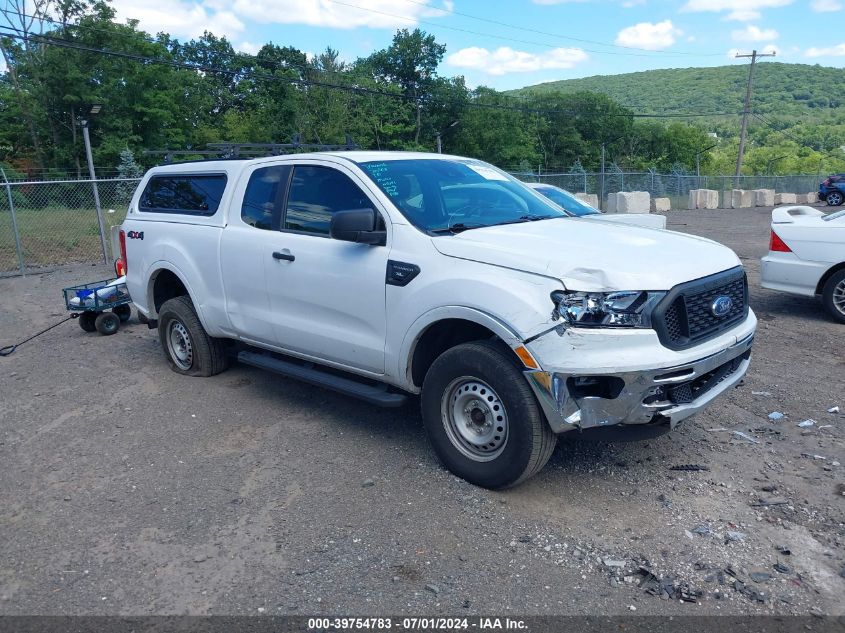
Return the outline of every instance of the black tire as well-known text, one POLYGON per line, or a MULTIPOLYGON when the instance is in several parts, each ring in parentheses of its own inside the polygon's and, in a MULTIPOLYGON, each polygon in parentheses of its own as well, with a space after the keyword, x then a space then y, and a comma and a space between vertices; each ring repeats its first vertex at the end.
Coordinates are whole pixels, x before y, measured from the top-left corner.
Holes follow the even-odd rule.
POLYGON ((180 296, 166 301, 159 310, 158 321, 159 336, 165 355, 172 370, 184 375, 208 377, 224 371, 228 366, 228 359, 223 341, 209 336, 205 331, 188 296, 180 296))
POLYGON ((96 331, 96 327, 95 322, 98 313, 88 311, 80 312, 78 319, 80 327, 86 332, 92 332, 96 331))
POLYGON ((558 440, 549 427, 534 395, 511 352, 502 345, 491 341, 479 341, 459 345, 448 350, 435 360, 425 377, 421 398, 422 417, 431 443, 439 459, 451 472, 473 484, 486 488, 499 489, 513 486, 536 474, 546 464, 558 440), (477 444, 490 439, 490 444, 477 444))
POLYGON ((95 322, 96 330, 102 335, 106 336, 115 334, 119 330, 120 324, 120 320, 118 316, 111 312, 104 312, 97 315, 95 322))
POLYGON ((845 323, 845 268, 833 274, 827 281, 824 287, 822 295, 822 300, 825 307, 829 314, 836 320, 841 323, 845 323))
POLYGON ((842 193, 838 191, 834 191, 829 193, 826 198, 826 201, 829 206, 838 206, 842 205, 845 198, 842 193))
POLYGON ((123 304, 112 309, 112 312, 118 316, 121 323, 125 323, 129 321, 131 317, 131 307, 127 304, 123 304))

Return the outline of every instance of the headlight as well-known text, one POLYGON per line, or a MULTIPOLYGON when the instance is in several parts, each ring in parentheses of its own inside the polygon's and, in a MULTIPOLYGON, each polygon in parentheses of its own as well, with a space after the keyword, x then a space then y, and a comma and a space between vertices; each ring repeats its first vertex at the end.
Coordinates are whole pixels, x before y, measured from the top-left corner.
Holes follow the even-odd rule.
POLYGON ((604 293, 565 291, 554 291, 550 297, 555 304, 554 318, 564 318, 571 326, 586 327, 619 327, 650 328, 652 311, 659 301, 665 296, 666 292, 634 291, 624 291, 604 293))

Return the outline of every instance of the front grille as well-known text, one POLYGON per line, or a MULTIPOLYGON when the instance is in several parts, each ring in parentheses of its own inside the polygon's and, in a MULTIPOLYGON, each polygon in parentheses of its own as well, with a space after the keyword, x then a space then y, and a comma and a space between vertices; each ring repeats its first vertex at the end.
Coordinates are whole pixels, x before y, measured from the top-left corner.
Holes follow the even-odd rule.
POLYGON ((747 280, 743 268, 739 267, 728 271, 679 285, 672 289, 656 308, 653 317, 654 326, 663 344, 671 349, 684 349, 710 339, 744 319, 748 311, 748 299, 747 280), (730 297, 732 305, 727 314, 720 316, 714 315, 711 309, 715 299, 722 296, 730 297))
POLYGON ((746 353, 724 364, 717 368, 690 381, 673 386, 668 389, 668 399, 674 404, 686 404, 692 402, 722 382, 738 370, 744 360, 750 358, 750 349, 746 353))

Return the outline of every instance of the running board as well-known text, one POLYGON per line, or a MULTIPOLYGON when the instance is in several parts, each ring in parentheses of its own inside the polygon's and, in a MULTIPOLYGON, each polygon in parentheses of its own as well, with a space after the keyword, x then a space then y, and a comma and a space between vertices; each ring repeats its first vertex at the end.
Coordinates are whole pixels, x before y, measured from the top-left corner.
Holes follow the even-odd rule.
POLYGON ((387 385, 375 386, 326 372, 312 365, 307 366, 284 360, 265 354, 247 351, 240 351, 237 357, 239 362, 247 364, 314 385, 324 387, 365 401, 378 406, 388 408, 395 408, 404 405, 407 400, 407 396, 402 394, 387 392, 387 385))

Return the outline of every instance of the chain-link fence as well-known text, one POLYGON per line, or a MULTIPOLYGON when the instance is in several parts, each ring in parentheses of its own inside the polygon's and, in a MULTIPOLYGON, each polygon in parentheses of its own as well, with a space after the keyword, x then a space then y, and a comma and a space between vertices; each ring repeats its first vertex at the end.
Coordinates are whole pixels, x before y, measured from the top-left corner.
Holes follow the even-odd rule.
POLYGON ((0 183, 3 190, 0 196, 0 274, 19 274, 30 270, 69 264, 112 260, 110 233, 112 227, 122 223, 138 179, 100 179, 92 181, 32 181, 0 183), (98 219, 97 198, 100 204, 100 216, 98 219))
MULTIPOLYGON (((93 180, 28 181, 0 183, 0 274, 14 274, 72 263, 81 263, 112 260, 110 233, 112 226, 122 224, 130 198, 140 179, 99 179, 93 180), (101 234, 95 192, 99 197, 103 229, 101 234)), ((573 192, 595 193, 603 201, 609 193, 624 191, 647 191, 654 197, 670 197, 674 208, 686 208, 689 190, 703 188, 721 191, 731 189, 773 189, 779 192, 804 193, 817 191, 819 178, 815 176, 696 176, 685 173, 680 169, 667 174, 651 170, 643 172, 626 172, 611 164, 602 172, 588 172, 579 169, 566 173, 536 173, 514 170, 513 174, 522 180, 549 183, 573 192)))

